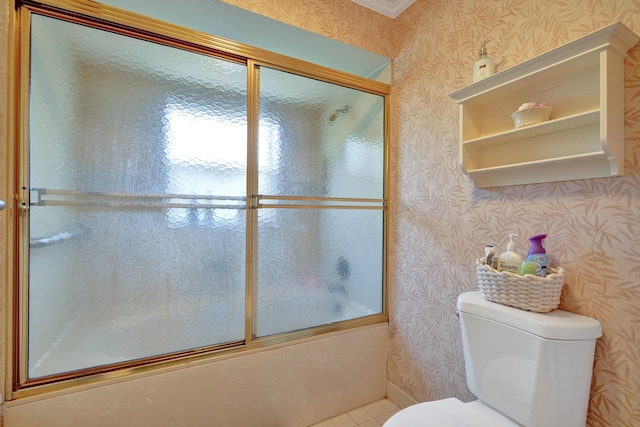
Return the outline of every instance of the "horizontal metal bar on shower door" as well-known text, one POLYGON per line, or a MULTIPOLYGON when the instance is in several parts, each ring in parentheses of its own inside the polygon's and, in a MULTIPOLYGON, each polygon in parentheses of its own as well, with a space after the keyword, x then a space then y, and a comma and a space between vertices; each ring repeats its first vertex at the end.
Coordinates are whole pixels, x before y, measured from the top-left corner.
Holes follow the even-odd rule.
POLYGON ((302 209, 365 209, 382 210, 386 209, 386 199, 364 198, 324 197, 290 196, 278 196, 254 195, 254 206, 258 208, 279 208, 302 209), (266 200, 268 203, 261 203, 266 200))
POLYGON ((148 194, 85 192, 81 191, 38 188, 31 188, 30 193, 30 206, 75 206, 98 207, 131 208, 143 209, 170 208, 201 209, 246 209, 246 197, 240 196, 200 195, 176 194, 148 194), (217 202, 228 202, 226 203, 214 203, 217 202))
POLYGON ((371 210, 385 210, 385 206, 352 205, 316 205, 294 204, 285 204, 281 205, 271 204, 260 204, 257 208, 268 209, 286 209, 284 208, 293 209, 348 209, 371 210))

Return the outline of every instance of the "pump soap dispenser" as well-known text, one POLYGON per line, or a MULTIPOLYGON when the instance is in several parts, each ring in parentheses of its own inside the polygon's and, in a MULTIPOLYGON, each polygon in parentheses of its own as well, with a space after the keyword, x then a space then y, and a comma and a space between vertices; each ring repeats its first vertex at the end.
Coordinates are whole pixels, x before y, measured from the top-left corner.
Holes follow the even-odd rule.
POLYGON ((473 82, 479 81, 492 75, 495 73, 495 63, 493 59, 487 55, 486 44, 494 39, 489 39, 481 42, 481 47, 479 53, 479 57, 474 64, 473 69, 473 82))
POLYGON ((512 233, 509 236, 510 240, 507 246, 507 251, 501 254, 498 259, 498 271, 502 272, 504 271, 518 274, 523 258, 520 254, 516 252, 516 246, 513 238, 520 235, 512 233))

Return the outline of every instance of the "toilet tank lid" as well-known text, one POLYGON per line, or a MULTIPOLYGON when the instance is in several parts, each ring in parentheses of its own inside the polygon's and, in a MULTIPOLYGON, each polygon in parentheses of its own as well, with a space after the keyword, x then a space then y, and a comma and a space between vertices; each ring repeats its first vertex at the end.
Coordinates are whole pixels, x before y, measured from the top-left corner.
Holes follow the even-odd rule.
POLYGON ((601 323, 593 318, 561 310, 554 310, 548 313, 536 313, 484 300, 478 291, 472 291, 461 294, 458 298, 457 307, 459 312, 471 314, 496 321, 518 328, 547 339, 568 340, 578 341, 596 339, 602 335, 601 323))

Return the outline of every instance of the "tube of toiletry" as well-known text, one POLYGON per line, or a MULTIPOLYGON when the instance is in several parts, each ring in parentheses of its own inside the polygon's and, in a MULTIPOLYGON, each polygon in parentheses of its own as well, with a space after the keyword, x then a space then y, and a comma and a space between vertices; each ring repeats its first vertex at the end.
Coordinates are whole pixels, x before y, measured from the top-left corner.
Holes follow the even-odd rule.
POLYGON ((490 244, 486 244, 485 247, 485 264, 491 266, 492 268, 496 268, 497 267, 497 263, 496 248, 494 245, 490 244))

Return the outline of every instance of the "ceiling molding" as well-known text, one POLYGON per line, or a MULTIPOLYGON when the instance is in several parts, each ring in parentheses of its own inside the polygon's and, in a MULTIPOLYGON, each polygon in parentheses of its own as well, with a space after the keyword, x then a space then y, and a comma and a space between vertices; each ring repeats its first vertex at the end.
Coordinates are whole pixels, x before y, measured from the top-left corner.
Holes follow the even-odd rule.
POLYGON ((407 8, 416 1, 414 0, 350 0, 361 5, 368 8, 394 19, 398 16, 407 8))

